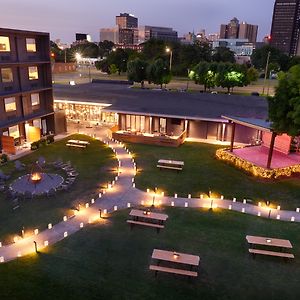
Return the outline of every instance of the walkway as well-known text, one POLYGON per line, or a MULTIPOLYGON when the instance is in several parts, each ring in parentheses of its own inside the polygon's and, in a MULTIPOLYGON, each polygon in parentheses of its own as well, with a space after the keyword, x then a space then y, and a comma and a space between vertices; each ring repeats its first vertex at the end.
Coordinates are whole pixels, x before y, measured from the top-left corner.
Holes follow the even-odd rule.
POLYGON ((163 206, 190 207, 197 208, 202 207, 211 209, 216 212, 219 208, 237 211, 242 213, 280 220, 295 222, 300 222, 300 215, 299 211, 283 211, 276 209, 265 208, 253 205, 246 202, 237 202, 236 199, 230 200, 210 198, 186 198, 166 197, 162 195, 144 192, 135 188, 134 177, 136 173, 136 166, 131 154, 122 143, 106 139, 104 141, 116 154, 119 164, 119 174, 107 189, 100 193, 98 199, 91 199, 82 209, 69 219, 65 217, 61 222, 55 225, 49 224, 48 229, 41 232, 36 231, 33 236, 19 240, 12 244, 0 247, 0 262, 6 262, 35 252, 35 242, 38 250, 51 245, 65 238, 91 223, 97 222, 101 223, 103 220, 100 216, 100 211, 103 216, 114 211, 127 208, 138 205, 151 206, 154 200, 155 206, 165 205, 163 206))

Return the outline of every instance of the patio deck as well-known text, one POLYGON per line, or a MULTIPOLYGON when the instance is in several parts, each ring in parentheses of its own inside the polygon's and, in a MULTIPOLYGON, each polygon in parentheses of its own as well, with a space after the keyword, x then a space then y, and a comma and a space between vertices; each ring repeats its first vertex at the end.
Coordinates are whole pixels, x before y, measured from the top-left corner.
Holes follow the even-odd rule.
MULTIPOLYGON (((249 147, 235 149, 233 150, 233 154, 258 166, 266 168, 267 166, 268 155, 269 149, 263 146, 253 146, 249 147)), ((288 154, 289 155, 274 150, 271 165, 271 169, 282 168, 296 165, 300 163, 300 154, 296 153, 288 154)))

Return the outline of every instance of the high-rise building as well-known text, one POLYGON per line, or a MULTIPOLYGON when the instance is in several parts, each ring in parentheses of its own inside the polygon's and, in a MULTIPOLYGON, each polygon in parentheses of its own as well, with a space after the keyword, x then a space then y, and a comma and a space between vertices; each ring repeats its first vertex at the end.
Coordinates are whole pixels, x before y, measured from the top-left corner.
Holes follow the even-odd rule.
POLYGON ((53 104, 52 79, 50 57, 50 45, 49 34, 45 33, 7 29, 0 28, 0 133, 2 150, 7 151, 13 151, 15 145, 22 145, 25 141, 30 142, 40 139, 41 134, 42 136, 55 131, 53 104))
POLYGON ((255 43, 257 39, 258 27, 259 26, 255 25, 248 24, 245 22, 243 22, 239 24, 238 40, 239 39, 248 39, 249 42, 254 43, 255 43))
POLYGON ((100 42, 102 42, 106 40, 109 41, 113 42, 114 44, 118 44, 119 42, 119 28, 117 27, 113 27, 115 28, 101 28, 100 31, 100 42))
POLYGON ((295 55, 300 53, 299 49, 299 34, 300 26, 299 28, 300 12, 300 0, 276 0, 274 6, 272 25, 271 32, 271 37, 270 44, 275 47, 281 50, 289 55, 295 55))
POLYGON ((128 29, 129 28, 137 28, 138 26, 138 18, 135 17, 131 14, 125 13, 120 13, 120 15, 118 16, 116 16, 116 25, 120 28, 124 28, 128 29))
POLYGON ((226 26, 226 24, 222 24, 220 28, 220 39, 248 39, 249 41, 250 42, 255 43, 257 38, 258 26, 256 25, 252 25, 245 22, 240 23, 238 19, 237 18, 233 18, 226 26))
POLYGON ((171 28, 165 27, 147 26, 143 26, 139 28, 139 43, 142 43, 147 41, 151 39, 156 39, 166 41, 178 41, 178 33, 171 28))

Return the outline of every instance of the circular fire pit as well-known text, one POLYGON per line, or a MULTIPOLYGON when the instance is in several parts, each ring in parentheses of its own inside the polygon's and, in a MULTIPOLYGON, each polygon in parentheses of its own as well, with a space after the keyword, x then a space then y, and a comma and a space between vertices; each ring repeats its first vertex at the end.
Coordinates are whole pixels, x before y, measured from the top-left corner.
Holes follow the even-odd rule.
POLYGON ((14 191, 18 193, 24 194, 25 193, 30 193, 33 195, 41 195, 46 193, 53 189, 55 189, 59 187, 64 181, 63 177, 57 174, 52 174, 35 172, 31 174, 27 174, 15 180, 10 186, 10 188, 14 191))
POLYGON ((33 184, 36 184, 40 182, 42 178, 41 173, 37 172, 32 174, 31 174, 29 179, 30 179, 33 184))

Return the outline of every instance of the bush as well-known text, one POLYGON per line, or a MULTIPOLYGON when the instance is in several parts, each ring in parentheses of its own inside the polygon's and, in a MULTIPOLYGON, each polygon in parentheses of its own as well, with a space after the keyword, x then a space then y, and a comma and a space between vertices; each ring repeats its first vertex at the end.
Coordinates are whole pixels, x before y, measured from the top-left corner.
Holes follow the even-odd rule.
POLYGON ((38 141, 39 143, 39 147, 47 146, 47 139, 45 138, 43 138, 38 141))
POLYGON ((7 154, 2 154, 0 158, 1 164, 3 164, 7 162, 8 162, 9 158, 7 154))
POLYGON ((47 143, 50 144, 54 142, 54 135, 51 135, 47 136, 47 143))
POLYGON ((31 143, 31 150, 37 150, 39 147, 39 141, 38 141, 31 143))

